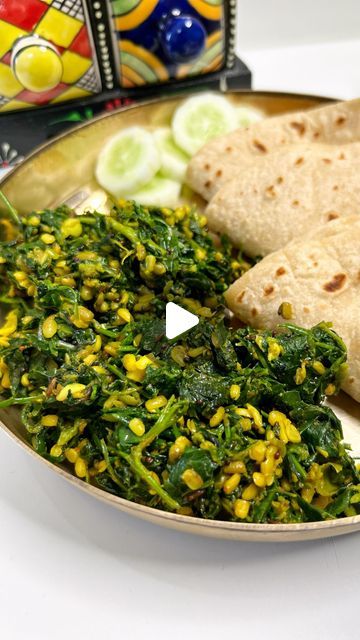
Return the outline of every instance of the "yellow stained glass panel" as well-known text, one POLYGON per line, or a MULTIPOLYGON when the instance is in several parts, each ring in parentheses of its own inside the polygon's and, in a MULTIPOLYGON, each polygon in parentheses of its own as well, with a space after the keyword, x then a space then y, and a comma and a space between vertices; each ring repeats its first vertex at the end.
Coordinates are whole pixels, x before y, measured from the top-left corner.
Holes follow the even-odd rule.
POLYGON ((50 40, 56 44, 63 47, 68 47, 72 42, 83 25, 82 22, 55 9, 50 7, 35 29, 35 32, 40 36, 50 40))
POLYGON ((0 95, 10 98, 14 96, 23 90, 23 86, 18 82, 9 66, 2 63, 0 63, 0 95))
POLYGON ((86 97, 92 95, 91 92, 85 90, 75 86, 66 90, 51 101, 52 104, 68 100, 71 100, 79 98, 86 97))
POLYGON ((92 63, 92 61, 70 51, 66 51, 62 56, 63 70, 62 81, 68 84, 72 84, 77 82, 84 74, 88 70, 92 63))
POLYGON ((5 104, 0 107, 0 112, 11 111, 15 110, 16 109, 20 109, 32 107, 34 105, 14 99, 5 104))
MULTIPOLYGON (((0 58, 11 49, 15 40, 21 36, 25 35, 27 32, 17 27, 2 20, 0 20, 0 58)), ((1 95, 1 89, 0 92, 1 95)))

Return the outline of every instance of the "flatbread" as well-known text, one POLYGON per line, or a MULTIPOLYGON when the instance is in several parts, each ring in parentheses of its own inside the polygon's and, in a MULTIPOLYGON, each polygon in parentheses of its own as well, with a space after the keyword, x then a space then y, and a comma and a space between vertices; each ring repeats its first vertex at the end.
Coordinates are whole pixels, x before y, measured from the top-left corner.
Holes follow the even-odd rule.
POLYGON ((282 247, 293 239, 300 238, 310 229, 315 228, 341 216, 360 213, 360 142, 346 145, 300 144, 282 148, 278 151, 256 159, 237 177, 225 183, 212 199, 206 210, 209 226, 214 231, 227 234, 235 245, 243 249, 248 256, 263 256, 282 247))
POLYGON ((241 177, 243 171, 255 159, 277 150, 280 146, 303 142, 334 144, 346 144, 351 142, 360 141, 360 99, 337 103, 314 109, 272 117, 253 124, 246 128, 237 129, 206 144, 190 161, 187 174, 187 184, 209 201, 226 181, 234 177, 241 177))
POLYGON ((292 310, 291 322, 309 328, 322 321, 332 322, 334 328, 346 343, 348 351, 349 375, 342 386, 355 400, 360 401, 360 216, 350 216, 330 223, 324 227, 313 232, 302 240, 293 242, 266 257, 230 286, 225 296, 228 307, 244 322, 258 328, 272 328, 284 321, 278 313, 280 305, 284 302, 290 303, 292 310))

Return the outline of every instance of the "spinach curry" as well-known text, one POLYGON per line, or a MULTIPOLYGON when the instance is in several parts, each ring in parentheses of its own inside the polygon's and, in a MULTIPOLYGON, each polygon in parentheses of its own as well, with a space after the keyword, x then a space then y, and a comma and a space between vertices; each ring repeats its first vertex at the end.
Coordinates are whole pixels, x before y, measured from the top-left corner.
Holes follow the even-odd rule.
POLYGON ((14 212, 13 239, 0 243, 1 305, 8 311, 0 332, 1 407, 18 404, 34 450, 52 462, 66 464, 80 478, 118 496, 156 508, 199 517, 252 522, 302 522, 352 515, 360 512, 360 478, 354 462, 342 440, 342 426, 332 410, 323 403, 325 396, 336 394, 346 367, 346 350, 342 341, 325 323, 307 330, 286 323, 273 332, 232 327, 222 299, 225 289, 249 266, 240 255, 235 257, 227 239, 214 240, 207 231, 205 218, 186 206, 173 210, 146 208, 124 200, 106 216, 93 212, 79 217, 66 207, 34 212, 20 221, 14 212), (201 317, 197 327, 173 340, 165 338, 165 306, 170 300, 201 317))

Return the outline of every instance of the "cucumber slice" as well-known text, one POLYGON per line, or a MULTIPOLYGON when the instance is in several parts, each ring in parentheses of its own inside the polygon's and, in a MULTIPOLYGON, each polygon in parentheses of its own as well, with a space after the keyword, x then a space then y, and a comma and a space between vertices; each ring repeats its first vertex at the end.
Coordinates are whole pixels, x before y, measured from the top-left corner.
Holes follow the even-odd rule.
POLYGON ((151 133, 142 127, 131 127, 124 130, 109 140, 99 155, 95 171, 96 179, 101 186, 116 197, 121 197, 130 192, 135 192, 152 179, 159 170, 161 165, 161 158, 151 133))
POLYGON ((246 127, 253 123, 257 122, 265 118, 266 114, 262 110, 252 107, 244 105, 236 108, 238 123, 241 127, 246 127))
POLYGON ((207 142, 213 138, 226 133, 238 127, 238 120, 236 110, 226 98, 217 94, 205 93, 190 98, 183 103, 175 112, 172 121, 172 130, 174 139, 177 145, 187 153, 193 155, 207 142))
POLYGON ((163 176, 178 181, 182 182, 184 181, 188 163, 190 159, 187 154, 175 144, 170 128, 158 128, 153 133, 161 158, 161 172, 163 176))
POLYGON ((126 196, 126 199, 135 201, 145 206, 167 207, 174 208, 179 205, 181 187, 181 183, 159 176, 155 176, 151 181, 138 191, 126 196))

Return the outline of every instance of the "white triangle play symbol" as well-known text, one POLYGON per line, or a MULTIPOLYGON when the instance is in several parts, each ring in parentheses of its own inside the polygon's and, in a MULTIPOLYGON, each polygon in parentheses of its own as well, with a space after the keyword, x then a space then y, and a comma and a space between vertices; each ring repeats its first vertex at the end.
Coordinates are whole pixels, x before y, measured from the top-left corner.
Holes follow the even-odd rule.
POLYGON ((199 322, 199 318, 195 315, 174 303, 170 302, 166 304, 166 336, 168 339, 172 339, 178 336, 197 325, 199 322))

